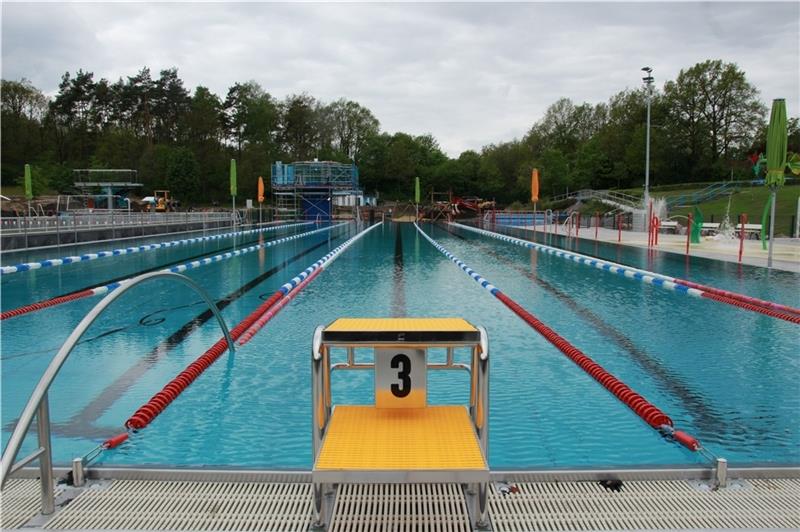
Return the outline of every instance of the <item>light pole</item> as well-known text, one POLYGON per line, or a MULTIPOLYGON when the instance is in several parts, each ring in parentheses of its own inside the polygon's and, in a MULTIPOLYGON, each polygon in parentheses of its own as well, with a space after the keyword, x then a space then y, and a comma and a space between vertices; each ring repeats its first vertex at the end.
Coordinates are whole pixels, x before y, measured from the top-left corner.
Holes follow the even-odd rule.
MULTIPOLYGON (((648 212, 650 199, 649 194, 649 172, 650 150, 650 129, 651 101, 652 87, 654 80, 651 67, 646 66, 641 69, 647 75, 642 78, 646 88, 647 115, 646 122, 646 138, 645 171, 644 207, 645 212, 648 212)), ((645 224, 646 231, 650 231, 650 220, 648 218, 645 224)))

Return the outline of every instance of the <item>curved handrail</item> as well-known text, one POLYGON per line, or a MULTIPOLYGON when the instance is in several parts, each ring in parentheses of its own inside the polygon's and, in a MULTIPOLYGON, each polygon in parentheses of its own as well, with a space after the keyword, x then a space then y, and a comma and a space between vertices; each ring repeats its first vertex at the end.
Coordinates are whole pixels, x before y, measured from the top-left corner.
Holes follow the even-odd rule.
POLYGON ((574 219, 575 219, 577 215, 576 216, 577 211, 571 211, 568 215, 564 222, 561 225, 562 229, 566 228, 568 223, 574 219))
MULTIPOLYGON (((158 271, 140 275, 132 279, 131 282, 111 292, 89 311, 68 337, 48 366, 26 404, 3 454, 0 475, 0 489, 4 486, 14 466, 14 462, 37 410, 46 415, 39 417, 47 417, 47 393, 54 379, 78 342, 86 331, 109 305, 133 287, 155 278, 169 278, 182 282, 197 292, 208 305, 222 328, 230 353, 234 354, 234 345, 228 329, 216 305, 201 286, 186 276, 170 272, 158 271)), ((40 450, 23 460, 23 464, 40 456, 40 462, 47 462, 47 469, 51 469, 49 434, 49 428, 44 443, 40 433, 40 450)), ((45 490, 45 483, 52 482, 52 471, 47 475, 41 474, 43 498, 48 492, 50 497, 49 505, 43 500, 43 513, 52 513, 52 485, 45 490)), ((40 418, 40 429, 43 422, 40 418)))

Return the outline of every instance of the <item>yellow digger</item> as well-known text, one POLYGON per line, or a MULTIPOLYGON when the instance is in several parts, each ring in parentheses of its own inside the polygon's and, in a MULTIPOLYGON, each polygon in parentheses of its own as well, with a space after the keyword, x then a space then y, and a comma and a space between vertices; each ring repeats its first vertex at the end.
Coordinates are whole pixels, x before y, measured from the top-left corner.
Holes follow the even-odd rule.
POLYGON ((155 212, 166 212, 170 210, 169 190, 154 190, 155 206, 155 212))

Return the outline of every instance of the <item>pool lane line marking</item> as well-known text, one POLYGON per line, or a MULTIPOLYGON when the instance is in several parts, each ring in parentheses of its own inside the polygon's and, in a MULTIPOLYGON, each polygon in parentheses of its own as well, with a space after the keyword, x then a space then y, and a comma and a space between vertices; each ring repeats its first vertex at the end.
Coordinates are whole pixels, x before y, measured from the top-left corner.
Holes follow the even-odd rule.
MULTIPOLYGON (((180 273, 206 265, 222 261, 293 240, 332 230, 346 224, 342 223, 302 233, 296 234, 229 252, 181 264, 160 270, 165 272, 180 273)), ((0 321, 24 315, 32 312, 88 297, 103 295, 131 282, 133 277, 129 277, 123 280, 46 300, 35 303, 0 313, 0 321)))
POLYGON ((726 422, 716 414, 713 408, 707 406, 702 396, 693 391, 679 376, 673 374, 656 359, 652 357, 644 350, 639 348, 631 338, 565 292, 523 267, 477 240, 468 240, 442 224, 442 229, 457 238, 464 240, 468 245, 477 246, 482 252, 494 257, 515 269, 550 294, 592 325, 600 332, 628 353, 635 363, 657 380, 680 401, 691 407, 692 415, 708 429, 723 427, 726 422))
MULTIPOLYGON (((93 423, 103 415, 107 410, 112 405, 153 366, 214 316, 211 309, 207 309, 185 323, 168 337, 151 349, 149 353, 118 377, 80 411, 64 423, 53 423, 53 432, 59 435, 69 437, 105 438, 113 429, 95 427, 93 423)), ((326 240, 317 243, 274 266, 215 302, 220 312, 260 284, 317 249, 331 243, 331 241, 326 240)), ((158 310, 162 312, 172 310, 171 308, 158 310)), ((336 241, 343 237, 334 237, 332 241, 336 241)), ((13 422, 8 428, 13 429, 13 422)))
POLYGON ((237 343, 241 346, 249 342, 252 337, 299 293, 318 275, 334 262, 346 249, 365 235, 382 224, 384 222, 379 222, 364 230, 333 250, 281 287, 270 299, 275 299, 275 303, 269 308, 265 309, 241 336, 237 343))
POLYGON ((267 232, 313 224, 315 222, 302 222, 304 223, 278 225, 269 227, 187 239, 183 239, 160 243, 156 243, 85 254, 81 255, 69 256, 19 264, 11 266, 0 266, 0 275, 9 275, 14 273, 23 272, 44 268, 60 266, 68 264, 77 264, 106 257, 119 256, 185 245, 243 235, 267 232))
POLYGON ((394 252, 394 263, 392 279, 392 298, 390 306, 391 315, 394 317, 402 317, 406 316, 405 286, 404 277, 404 263, 403 250, 402 225, 395 225, 396 232, 394 252))
POLYGON ((497 287, 473 270, 462 261, 433 239, 415 223, 416 230, 439 251, 448 258, 482 287, 501 302, 589 375, 613 394, 649 425, 664 435, 670 437, 693 452, 702 448, 698 440, 682 431, 675 430, 671 418, 589 357, 505 294, 497 287))
POLYGON ((490 231, 456 223, 450 223, 457 227, 516 245, 533 249, 581 264, 620 275, 629 279, 633 279, 671 291, 688 295, 705 298, 735 306, 800 325, 800 315, 792 312, 774 309, 780 307, 800 311, 784 305, 714 288, 656 273, 572 252, 490 231))
MULTIPOLYGON (((127 430, 142 430, 157 416, 228 349, 227 339, 223 336, 213 345, 146 402, 124 423, 127 430)), ((245 332, 256 333, 252 329, 257 320, 285 297, 298 288, 304 281, 309 280, 323 271, 325 267, 334 262, 349 246, 383 223, 379 222, 361 231, 327 254, 286 283, 267 300, 231 329, 229 334, 233 341, 237 341, 245 332)))

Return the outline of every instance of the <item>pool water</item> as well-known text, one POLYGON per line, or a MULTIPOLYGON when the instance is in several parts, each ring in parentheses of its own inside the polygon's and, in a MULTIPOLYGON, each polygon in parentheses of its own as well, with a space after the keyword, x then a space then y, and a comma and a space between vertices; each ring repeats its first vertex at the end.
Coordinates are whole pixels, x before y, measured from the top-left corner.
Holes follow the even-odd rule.
MULTIPOLYGON (((222 356, 147 427, 118 448, 100 456, 103 465, 216 466, 280 469, 311 467, 310 346, 314 327, 344 316, 459 316, 487 328, 490 338, 490 465, 502 469, 691 465, 705 463, 702 457, 666 440, 428 243, 410 224, 384 224, 364 236, 340 256, 246 345, 222 356)), ((800 464, 800 389, 798 385, 800 330, 797 325, 709 300, 689 297, 456 228, 425 224, 423 230, 532 313, 670 416, 677 427, 697 437, 711 452, 726 458, 732 466, 800 464)), ((122 430, 126 419, 222 335, 217 324, 189 288, 159 279, 132 289, 92 326, 65 365, 50 392, 55 462, 66 463, 122 430)), ((230 328, 234 326, 289 279, 357 232, 354 223, 186 272, 217 301, 230 328)), ((298 227, 259 235, 251 235, 2 276, 3 311, 168 264, 311 229, 298 227)), ((3 444, 41 373, 71 331, 100 298, 88 298, 1 322, 3 444)), ((552 236, 548 242, 580 252, 794 306, 800 306, 799 275, 694 258, 689 263, 675 255, 552 236)), ((333 378, 333 402, 368 403, 374 399, 370 372, 339 372, 333 378)), ((430 403, 466 402, 467 376, 452 372, 429 373, 430 403)), ((3 265, 72 253, 67 253, 3 254, 3 265)), ((35 445, 32 433, 25 449, 35 445)))

